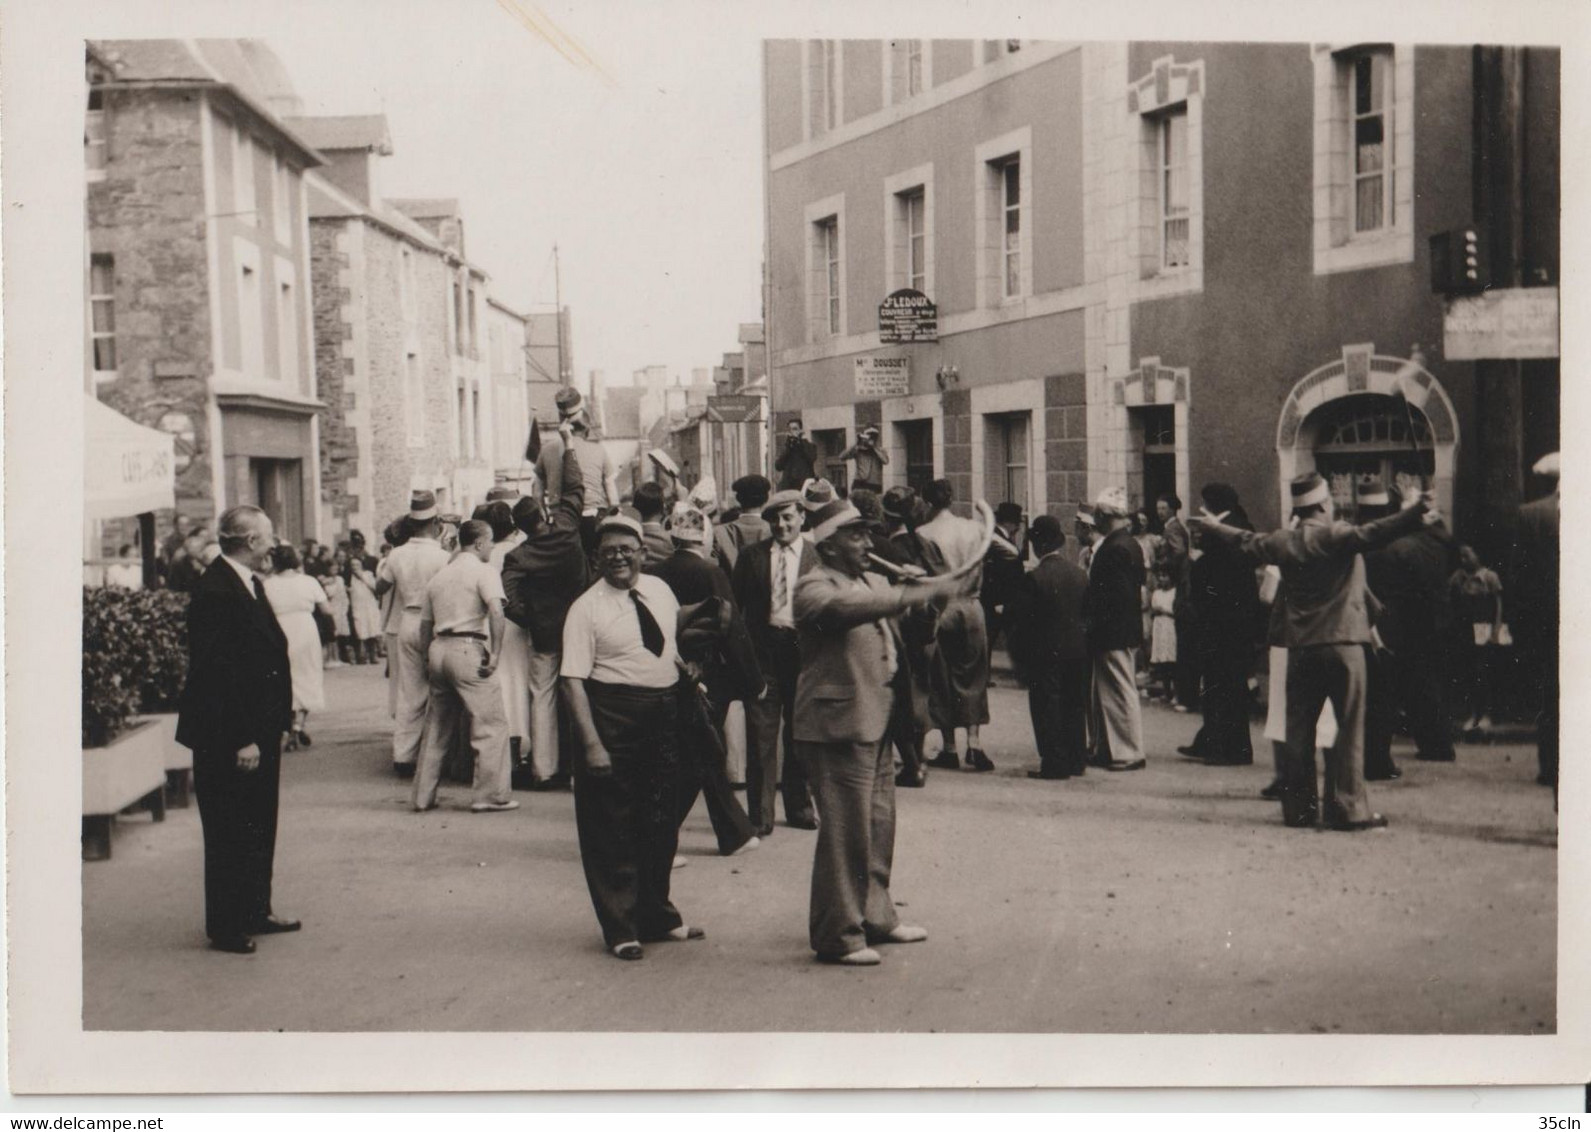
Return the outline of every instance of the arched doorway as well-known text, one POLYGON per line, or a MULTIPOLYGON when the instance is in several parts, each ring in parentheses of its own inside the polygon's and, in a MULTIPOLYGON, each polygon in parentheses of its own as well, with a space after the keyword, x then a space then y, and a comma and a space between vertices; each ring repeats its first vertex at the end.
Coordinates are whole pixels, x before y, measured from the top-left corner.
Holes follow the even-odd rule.
POLYGON ((1282 408, 1277 439, 1280 507, 1283 521, 1287 518, 1290 480, 1313 469, 1326 479, 1340 508, 1351 514, 1357 476, 1378 473, 1392 489, 1400 477, 1419 475, 1435 492, 1438 506, 1451 517, 1458 437, 1452 405, 1440 383, 1416 360, 1373 354, 1367 347, 1345 349, 1343 358, 1311 372, 1294 386, 1282 408), (1400 385, 1405 398, 1393 396, 1400 385))

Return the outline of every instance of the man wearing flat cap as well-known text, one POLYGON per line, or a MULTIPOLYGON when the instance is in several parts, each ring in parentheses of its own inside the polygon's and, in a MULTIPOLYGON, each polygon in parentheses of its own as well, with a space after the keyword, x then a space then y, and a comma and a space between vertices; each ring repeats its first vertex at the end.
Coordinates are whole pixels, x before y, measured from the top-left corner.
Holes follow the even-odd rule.
POLYGON ((1131 533, 1127 495, 1119 485, 1103 490, 1093 504, 1096 526, 1103 537, 1093 552, 1084 604, 1087 642, 1093 661, 1093 735, 1095 747, 1092 764, 1111 771, 1134 771, 1146 766, 1138 690, 1135 678, 1135 651, 1144 643, 1140 593, 1145 579, 1143 556, 1131 533))
POLYGON ((812 514, 812 535, 823 563, 797 582, 794 609, 800 640, 801 669, 796 691, 795 738, 812 780, 821 819, 814 862, 809 919, 810 944, 819 961, 867 967, 881 962, 875 944, 919 942, 928 938, 924 929, 900 923, 890 891, 895 829, 894 758, 885 737, 899 697, 910 697, 909 676, 903 660, 905 646, 896 619, 902 614, 965 595, 966 579, 934 578, 898 587, 867 571, 871 540, 864 517, 848 502, 836 500, 812 514))
POLYGON ((676 637, 679 607, 667 583, 642 572, 642 534, 639 520, 622 513, 602 518, 597 529, 600 578, 569 609, 563 631, 562 685, 580 752, 575 759, 577 832, 586 881, 607 948, 619 959, 642 959, 644 942, 702 938, 702 929, 686 926, 670 900, 670 874, 678 840, 677 785, 678 670, 676 637))
POLYGON ((747 810, 761 837, 773 831, 775 785, 781 784, 787 824, 799 829, 817 828, 807 777, 793 742, 795 689, 800 669, 800 658, 793 606, 796 581, 818 565, 817 553, 802 535, 804 512, 799 491, 785 490, 770 497, 762 513, 773 534, 740 554, 731 580, 734 596, 752 641, 759 669, 768 683, 763 697, 746 701, 747 758, 747 810), (781 776, 778 754, 782 729, 784 758, 781 776))
POLYGON ((422 489, 413 491, 406 523, 410 536, 379 564, 378 584, 393 588, 393 612, 398 618, 395 649, 390 652, 391 678, 395 684, 393 750, 394 770, 401 777, 413 777, 421 747, 429 695, 427 657, 421 641, 421 612, 427 585, 451 558, 440 542, 441 524, 434 492, 422 489))
POLYGON ((1211 536, 1238 544, 1251 558, 1281 567, 1279 630, 1287 651, 1285 759, 1280 790, 1285 825, 1309 828, 1321 817, 1330 830, 1355 831, 1385 827, 1388 819, 1370 809, 1363 776, 1366 678, 1364 648, 1371 640, 1363 554, 1415 530, 1427 520, 1429 494, 1405 487, 1405 507, 1394 515, 1358 526, 1336 519, 1331 492, 1319 473, 1311 471, 1291 481, 1292 507, 1298 526, 1261 535, 1233 527, 1206 513, 1193 519, 1211 536), (1314 755, 1316 723, 1328 698, 1338 721, 1338 741, 1326 752, 1325 799, 1319 797, 1314 755))

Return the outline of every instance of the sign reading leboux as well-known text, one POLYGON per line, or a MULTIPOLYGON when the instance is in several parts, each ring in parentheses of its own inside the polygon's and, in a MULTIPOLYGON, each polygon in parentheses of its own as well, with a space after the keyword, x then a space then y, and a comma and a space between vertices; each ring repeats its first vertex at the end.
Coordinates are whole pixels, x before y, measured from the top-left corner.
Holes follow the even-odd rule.
POLYGON ((894 291, 883 300, 878 309, 880 342, 887 344, 912 343, 933 343, 938 341, 937 308, 933 301, 920 291, 908 288, 894 291))
POLYGON ((854 363, 856 396, 866 399, 885 397, 903 396, 909 393, 910 374, 908 358, 857 358, 854 363))

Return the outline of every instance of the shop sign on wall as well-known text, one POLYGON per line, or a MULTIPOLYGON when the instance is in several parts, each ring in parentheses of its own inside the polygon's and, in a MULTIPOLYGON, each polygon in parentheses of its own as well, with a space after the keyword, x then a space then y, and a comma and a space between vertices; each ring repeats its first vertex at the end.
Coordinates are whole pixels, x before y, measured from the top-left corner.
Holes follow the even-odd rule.
POLYGON ((890 344, 909 343, 932 343, 938 341, 936 304, 923 293, 914 289, 901 289, 890 294, 878 307, 880 342, 890 344))
POLYGON ((909 364, 907 358, 857 358, 854 363, 855 369, 855 390, 858 398, 865 399, 906 395, 909 391, 909 364))

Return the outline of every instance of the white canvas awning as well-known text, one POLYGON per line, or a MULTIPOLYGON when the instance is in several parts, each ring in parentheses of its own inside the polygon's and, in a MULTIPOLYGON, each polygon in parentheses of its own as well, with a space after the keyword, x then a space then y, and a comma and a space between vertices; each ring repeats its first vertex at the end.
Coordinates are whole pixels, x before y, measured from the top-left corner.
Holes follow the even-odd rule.
POLYGON ((92 520, 124 517, 174 507, 174 481, 173 436, 130 420, 89 395, 85 407, 85 518, 92 520))

